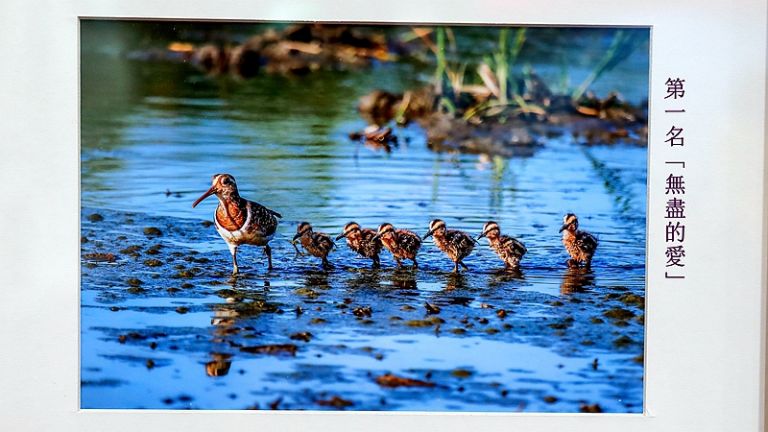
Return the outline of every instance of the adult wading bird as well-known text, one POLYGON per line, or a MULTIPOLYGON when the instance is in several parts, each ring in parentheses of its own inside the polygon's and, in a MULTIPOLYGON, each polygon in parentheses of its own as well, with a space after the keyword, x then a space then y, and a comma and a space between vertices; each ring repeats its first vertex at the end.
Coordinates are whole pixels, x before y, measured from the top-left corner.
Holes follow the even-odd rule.
POLYGON ((218 198, 219 203, 214 214, 214 224, 217 231, 227 244, 231 253, 233 261, 233 275, 238 274, 237 253, 237 247, 245 244, 249 245, 262 246, 268 259, 268 269, 273 269, 272 262, 271 249, 268 243, 273 237, 276 231, 278 223, 277 218, 283 218, 280 214, 259 204, 240 197, 234 177, 228 174, 215 174, 212 179, 212 186, 192 204, 193 208, 209 196, 214 195, 218 198))
POLYGON ((391 223, 384 223, 378 228, 378 232, 373 239, 375 240, 380 238, 383 246, 391 252, 396 262, 398 267, 402 266, 401 259, 409 259, 413 261, 413 266, 418 267, 416 256, 421 246, 422 241, 416 233, 406 229, 395 229, 391 223))
POLYGON ((502 235, 498 224, 493 221, 485 222, 482 232, 477 238, 478 239, 485 237, 489 240, 489 245, 504 263, 507 269, 515 269, 519 267, 519 263, 521 259, 527 251, 523 243, 507 235, 502 235))
POLYGON ((574 267, 579 266, 583 262, 588 269, 591 265, 591 262, 598 245, 598 240, 591 234, 585 231, 578 230, 579 225, 577 215, 568 212, 564 217, 562 226, 559 231, 563 233, 562 241, 566 250, 571 257, 567 262, 568 267, 574 267))
POLYGON ((327 269, 332 267, 327 258, 328 255, 335 245, 331 237, 324 233, 320 232, 314 232, 312 226, 307 222, 301 222, 297 228, 297 232, 293 239, 295 241, 299 238, 301 244, 306 251, 312 255, 322 259, 323 268, 327 269))
POLYGON ((363 257, 372 259, 374 268, 380 267, 379 253, 380 253, 382 246, 380 239, 375 239, 377 232, 372 229, 366 228, 362 228, 355 222, 350 222, 344 226, 341 234, 336 237, 336 240, 346 237, 346 242, 349 247, 358 254, 363 257))
POLYGON ((472 237, 462 231, 454 230, 447 230, 445 222, 439 219, 435 219, 429 223, 429 230, 423 239, 433 236, 437 247, 447 255, 454 263, 454 274, 460 270, 458 268, 460 264, 466 271, 469 268, 463 263, 463 259, 467 257, 472 251, 474 247, 475 241, 472 237))

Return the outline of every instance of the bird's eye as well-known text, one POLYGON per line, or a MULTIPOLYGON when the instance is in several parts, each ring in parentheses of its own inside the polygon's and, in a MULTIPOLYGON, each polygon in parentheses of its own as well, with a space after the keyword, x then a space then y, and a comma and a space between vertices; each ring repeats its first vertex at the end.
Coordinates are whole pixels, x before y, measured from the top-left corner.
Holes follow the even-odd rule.
POLYGON ((222 184, 226 185, 230 185, 231 184, 231 180, 229 178, 225 178, 222 180, 222 184))

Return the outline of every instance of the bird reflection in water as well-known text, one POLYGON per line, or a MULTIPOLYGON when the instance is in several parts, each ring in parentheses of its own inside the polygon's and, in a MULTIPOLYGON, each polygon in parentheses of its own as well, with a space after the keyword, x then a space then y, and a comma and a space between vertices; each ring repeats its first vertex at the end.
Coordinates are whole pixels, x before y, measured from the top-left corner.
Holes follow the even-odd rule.
POLYGON ((237 328, 235 325, 236 320, 240 315, 233 305, 225 304, 220 304, 215 306, 213 317, 211 319, 211 325, 214 326, 213 333, 216 336, 212 342, 219 343, 225 342, 224 338, 228 335, 233 334, 237 332, 237 328))
POLYGON ((489 277, 487 285, 490 287, 495 287, 503 285, 507 283, 517 281, 521 281, 525 279, 525 275, 523 271, 519 268, 505 268, 491 273, 489 277))
POLYGON ((345 280, 346 285, 351 289, 377 288, 381 286, 381 272, 377 269, 372 269, 362 268, 360 269, 355 269, 354 275, 345 280))
POLYGON ((211 353, 212 360, 205 364, 206 375, 211 377, 215 377, 224 376, 228 374, 232 363, 230 359, 232 358, 232 354, 220 353, 211 353))
POLYGON ((416 272, 414 269, 405 267, 397 267, 391 274, 391 283, 393 287, 405 290, 416 290, 418 289, 416 277, 416 272))
POLYGON ((321 289, 326 290, 330 288, 328 277, 329 275, 327 271, 313 270, 308 270, 303 273, 304 281, 304 285, 306 288, 317 289, 321 289))
POLYGON ((566 295, 585 291, 589 288, 595 285, 595 276, 591 269, 586 267, 568 267, 563 274, 562 281, 560 288, 560 293, 566 295))
MULTIPOLYGON (((215 344, 226 344, 229 335, 237 333, 239 329, 235 324, 239 314, 235 309, 233 305, 227 304, 219 304, 214 306, 213 316, 210 323, 213 327, 213 335, 212 342, 215 344)), ((212 352, 211 355, 212 359, 205 364, 206 375, 212 377, 222 376, 227 375, 231 366, 231 354, 212 352)))
POLYGON ((455 272, 447 275, 445 289, 448 290, 454 290, 463 289, 467 288, 466 278, 463 273, 455 272))

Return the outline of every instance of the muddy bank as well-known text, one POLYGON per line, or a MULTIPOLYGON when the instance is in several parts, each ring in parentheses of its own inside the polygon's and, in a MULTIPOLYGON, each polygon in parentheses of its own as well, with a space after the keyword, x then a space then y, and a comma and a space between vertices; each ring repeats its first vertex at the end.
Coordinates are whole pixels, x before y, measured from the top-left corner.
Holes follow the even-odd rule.
POLYGON ((160 60, 188 62, 208 74, 213 76, 226 75, 238 78, 251 78, 261 73, 287 75, 301 75, 320 70, 353 70, 368 67, 374 62, 392 61, 399 55, 411 51, 413 47, 388 38, 384 32, 366 28, 341 25, 306 24, 293 24, 281 29, 270 28, 239 43, 221 40, 195 44, 187 42, 170 42, 166 49, 154 49, 131 52, 129 57, 133 59, 155 61, 160 60))
POLYGON ((428 85, 396 94, 378 88, 360 99, 358 110, 369 123, 382 126, 392 121, 403 125, 415 120, 424 129, 429 147, 435 150, 508 156, 529 155, 549 138, 567 134, 586 144, 606 144, 625 143, 647 146, 647 102, 636 105, 628 104, 615 90, 601 98, 589 90, 604 74, 629 58, 645 39, 642 33, 618 30, 612 35, 611 44, 580 85, 572 88, 566 81, 555 84, 542 78, 532 67, 519 58, 528 38, 528 29, 501 28, 497 45, 488 51, 482 60, 474 64, 463 59, 450 58, 453 50, 448 48, 452 31, 438 26, 434 31, 434 39, 424 38, 434 55, 434 77, 428 85))
POLYGON ((426 256, 419 271, 393 269, 391 258, 384 255, 381 270, 370 270, 368 261, 355 258, 343 244, 332 254, 333 270, 323 272, 309 257, 297 257, 287 239, 295 225, 285 220, 272 244, 278 268, 267 273, 263 254, 256 248, 242 248, 241 277, 230 277, 230 256, 209 222, 85 208, 82 214, 82 403, 84 408, 191 408, 512 411, 557 412, 642 412, 644 298, 642 285, 614 285, 608 269, 598 265, 593 272, 537 265, 534 259, 516 273, 499 273, 489 250, 483 250, 471 273, 452 276, 444 262, 426 256))
POLYGON ((493 98, 492 87, 468 86, 450 96, 442 95, 433 85, 399 94, 377 89, 359 99, 358 106, 359 114, 372 125, 365 133, 349 135, 351 139, 363 139, 368 143, 382 142, 378 138, 382 131, 389 130, 387 142, 396 142, 398 135, 391 133, 390 124, 404 125, 415 121, 424 131, 428 146, 431 150, 506 156, 530 156, 550 138, 566 135, 585 145, 602 145, 625 144, 647 146, 647 108, 634 106, 622 100, 618 94, 613 93, 602 99, 589 92, 575 101, 568 96, 553 94, 540 79, 533 79, 530 83, 522 82, 523 94, 513 101, 503 103, 493 98))

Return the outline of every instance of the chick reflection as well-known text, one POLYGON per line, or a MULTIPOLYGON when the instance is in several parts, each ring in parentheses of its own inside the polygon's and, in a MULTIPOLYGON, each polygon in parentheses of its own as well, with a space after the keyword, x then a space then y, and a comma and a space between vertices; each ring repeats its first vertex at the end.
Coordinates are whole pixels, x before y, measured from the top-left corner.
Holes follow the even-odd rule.
POLYGON ((450 290, 463 289, 467 287, 466 281, 466 277, 461 273, 455 272, 457 273, 452 273, 448 274, 446 281, 445 289, 450 290))
POLYGON ((230 359, 231 359, 232 355, 223 353, 210 353, 213 359, 205 364, 206 375, 212 377, 224 376, 228 374, 232 363, 230 359))
POLYGON ((595 282, 595 276, 591 269, 586 267, 573 267, 565 269, 560 289, 560 294, 569 294, 586 291, 588 287, 594 286, 595 282))
MULTIPOLYGON (((226 343, 228 336, 238 332, 238 328, 235 324, 239 314, 231 304, 218 304, 214 306, 213 316, 211 319, 211 324, 214 328, 212 334, 213 334, 212 343, 217 344, 226 343)), ((212 360, 205 364, 206 375, 211 377, 228 375, 231 364, 231 354, 211 352, 212 360)))
POLYGON ((416 273, 413 268, 398 267, 392 272, 391 277, 391 283, 393 287, 401 289, 410 290, 416 290, 418 289, 416 277, 416 273))
POLYGON ((379 270, 360 269, 355 271, 354 276, 350 277, 345 281, 348 287, 354 289, 377 288, 381 286, 381 274, 379 270))
POLYGON ((224 342, 224 337, 233 333, 236 332, 237 327, 235 325, 236 320, 239 316, 238 311, 231 305, 225 304, 215 305, 214 315, 211 319, 211 323, 214 327, 213 334, 217 337, 212 341, 217 342, 224 342))
POLYGON ((525 280, 525 276, 523 272, 520 268, 507 268, 491 273, 488 282, 488 287, 494 287, 503 285, 509 282, 525 280))
POLYGON ((304 285, 308 288, 329 289, 330 287, 328 280, 328 273, 324 271, 313 271, 311 270, 304 273, 304 285))
POLYGON ((366 139, 364 145, 368 148, 374 151, 382 151, 387 153, 391 153, 392 147, 388 143, 384 142, 380 142, 366 139))

